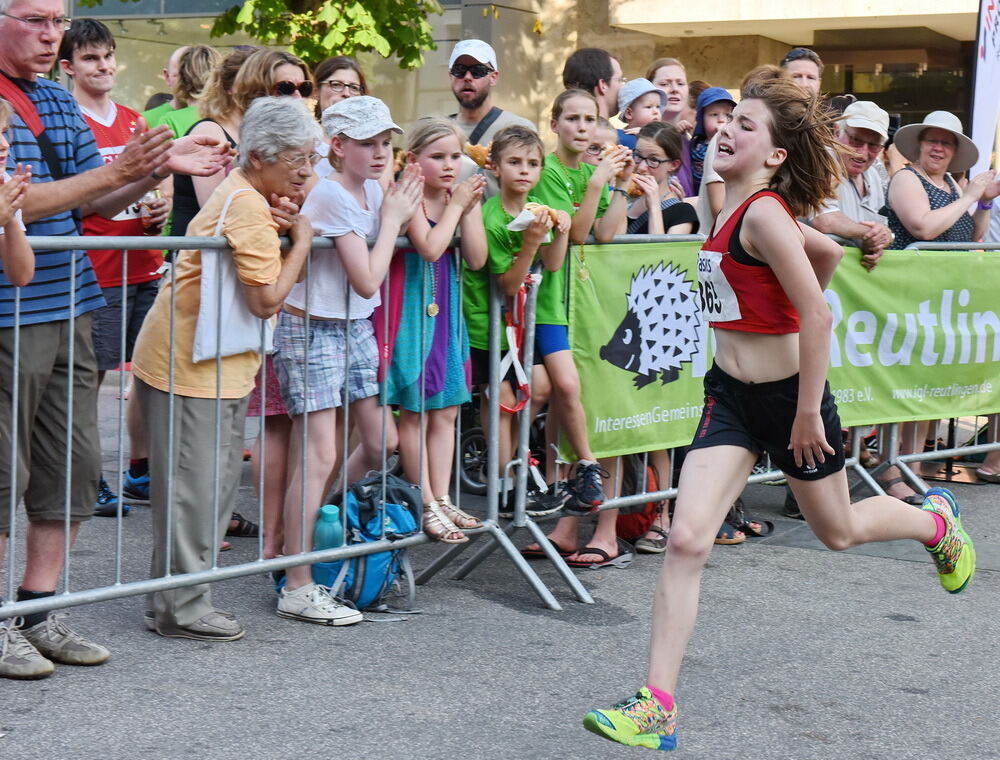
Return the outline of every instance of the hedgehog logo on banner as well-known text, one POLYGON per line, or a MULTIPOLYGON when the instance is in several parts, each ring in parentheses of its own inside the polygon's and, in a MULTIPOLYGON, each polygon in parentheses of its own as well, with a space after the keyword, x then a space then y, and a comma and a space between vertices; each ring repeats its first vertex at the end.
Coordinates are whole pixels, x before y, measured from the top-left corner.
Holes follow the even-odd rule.
POLYGON ((633 381, 637 388, 642 388, 654 381, 659 374, 663 385, 676 380, 684 363, 690 363, 698 349, 701 320, 694 284, 685 279, 685 271, 662 262, 653 267, 642 267, 633 275, 627 295, 627 312, 608 343, 600 349, 600 358, 615 366, 635 374, 633 381))

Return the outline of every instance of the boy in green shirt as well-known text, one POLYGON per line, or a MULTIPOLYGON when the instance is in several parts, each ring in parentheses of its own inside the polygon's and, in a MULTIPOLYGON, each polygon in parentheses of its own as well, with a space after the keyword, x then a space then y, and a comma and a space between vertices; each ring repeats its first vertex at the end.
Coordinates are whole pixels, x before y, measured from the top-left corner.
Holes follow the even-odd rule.
MULTIPOLYGON (((489 166, 498 179, 500 193, 485 202, 482 212, 488 247, 488 265, 479 271, 466 270, 463 279, 464 308, 468 333, 473 384, 482 387, 489 382, 489 273, 496 275, 499 288, 505 297, 515 297, 536 260, 540 260, 547 271, 545 277, 561 268, 567 251, 570 216, 564 212, 551 213, 546 209, 536 210, 534 220, 524 231, 511 231, 507 226, 532 200, 530 194, 541 174, 544 150, 538 135, 531 129, 515 125, 503 129, 495 135, 491 145, 489 166)), ((535 413, 547 402, 549 382, 538 352, 532 375, 532 408, 535 413)), ((512 415, 503 413, 500 422, 500 466, 510 460, 513 448, 512 415)), ((514 381, 512 371, 500 385, 501 392, 500 403, 509 408, 515 406, 514 381)), ((534 515, 546 514, 560 507, 562 502, 550 505, 543 499, 533 498, 528 512, 534 515)), ((488 406, 484 393, 481 416, 486 429, 488 418, 488 406)), ((501 352, 508 350, 506 335, 501 332, 501 352)), ((506 513, 502 499, 501 511, 506 513)))

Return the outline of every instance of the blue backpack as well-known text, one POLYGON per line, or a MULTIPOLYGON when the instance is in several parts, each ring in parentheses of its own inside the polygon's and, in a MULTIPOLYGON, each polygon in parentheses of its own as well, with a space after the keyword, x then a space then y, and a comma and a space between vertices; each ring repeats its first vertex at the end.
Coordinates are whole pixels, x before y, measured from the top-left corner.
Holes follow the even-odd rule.
MULTIPOLYGON (((420 490, 395 475, 385 474, 385 499, 382 492, 383 473, 370 473, 350 488, 346 498, 346 543, 354 544, 374 542, 383 539, 395 540, 419 533, 422 510, 420 490)), ((405 586, 405 600, 401 605, 403 609, 411 609, 415 598, 415 582, 406 547, 338 561, 315 563, 312 569, 314 582, 331 588, 332 593, 354 604, 359 610, 389 610, 384 598, 397 586, 405 586)))

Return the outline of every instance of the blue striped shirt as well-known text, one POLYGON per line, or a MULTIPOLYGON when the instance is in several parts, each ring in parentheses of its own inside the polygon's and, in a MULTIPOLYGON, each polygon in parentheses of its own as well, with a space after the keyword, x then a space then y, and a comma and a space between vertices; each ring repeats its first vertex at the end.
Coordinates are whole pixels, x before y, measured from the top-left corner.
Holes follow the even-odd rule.
MULTIPOLYGON (((29 284, 21 289, 21 324, 35 324, 69 319, 72 308, 77 316, 103 306, 104 301, 86 251, 36 251, 35 276, 29 284), (75 293, 70 281, 75 269, 75 293)), ((35 105, 50 140, 60 161, 63 177, 69 177, 104 165, 91 131, 84 121, 75 100, 64 87, 40 77, 34 82, 15 80, 35 105)), ((44 159, 35 137, 20 118, 14 115, 8 134, 10 146, 9 165, 30 164, 32 168, 32 184, 41 184, 55 180, 44 159)), ((31 236, 74 236, 82 234, 79 211, 74 209, 26 224, 26 235, 31 236)), ((13 326, 15 288, 7 280, 0 264, 0 328, 13 326)), ((39 188, 32 188, 29 192, 45 192, 39 188)))

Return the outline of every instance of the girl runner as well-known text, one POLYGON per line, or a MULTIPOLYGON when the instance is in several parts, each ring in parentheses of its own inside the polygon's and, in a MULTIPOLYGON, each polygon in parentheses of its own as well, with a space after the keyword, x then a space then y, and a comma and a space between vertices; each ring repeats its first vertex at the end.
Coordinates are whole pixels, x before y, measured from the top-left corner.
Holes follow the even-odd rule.
POLYGON ((626 745, 668 750, 676 748, 677 707, 673 696, 682 659, 695 622, 702 571, 724 513, 740 493, 758 455, 764 450, 784 472, 809 525, 828 548, 842 550, 867 542, 909 538, 920 541, 934 557, 942 586, 952 594, 965 590, 975 570, 975 551, 962 526, 954 496, 945 489, 931 488, 919 508, 885 495, 850 503, 837 410, 826 380, 832 318, 821 294, 831 274, 826 266, 819 277, 808 257, 796 216, 807 214, 833 193, 838 177, 836 145, 829 115, 814 96, 787 80, 748 84, 730 122, 722 128, 715 166, 726 183, 726 202, 698 259, 703 308, 716 334, 715 364, 705 377, 706 405, 680 477, 678 498, 664 563, 655 594, 647 683, 633 696, 608 709, 591 710, 583 720, 587 730, 626 745))

